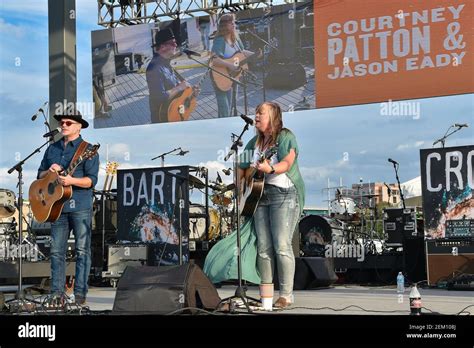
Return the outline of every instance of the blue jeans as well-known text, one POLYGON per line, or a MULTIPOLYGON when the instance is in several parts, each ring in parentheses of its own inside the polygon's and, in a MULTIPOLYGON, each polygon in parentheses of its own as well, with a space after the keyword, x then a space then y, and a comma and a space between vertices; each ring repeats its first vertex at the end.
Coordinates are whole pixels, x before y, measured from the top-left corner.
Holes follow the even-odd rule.
POLYGON ((75 244, 76 266, 74 290, 75 296, 79 296, 86 297, 88 288, 87 284, 91 265, 91 233, 92 209, 81 210, 81 211, 62 213, 58 220, 51 225, 51 270, 52 278, 51 293, 55 295, 59 295, 63 293, 65 289, 65 279, 67 243, 71 228, 75 237, 75 244))
POLYGON ((292 247, 292 238, 300 213, 296 189, 294 186, 289 188, 283 188, 266 184, 264 187, 264 193, 259 203, 254 216, 254 220, 257 233, 257 266, 259 270, 262 283, 267 284, 273 283, 274 263, 276 258, 280 287, 280 296, 292 297, 295 268, 295 259, 292 247))
POLYGON ((203 45, 203 49, 206 50, 210 50, 210 41, 209 37, 210 33, 210 23, 205 23, 207 24, 200 24, 199 29, 200 27, 201 36, 201 40, 203 45))
POLYGON ((218 109, 218 117, 221 118, 233 116, 231 115, 232 109, 231 111, 232 103, 232 92, 233 88, 232 88, 225 92, 224 91, 220 91, 217 87, 214 87, 217 101, 218 109))

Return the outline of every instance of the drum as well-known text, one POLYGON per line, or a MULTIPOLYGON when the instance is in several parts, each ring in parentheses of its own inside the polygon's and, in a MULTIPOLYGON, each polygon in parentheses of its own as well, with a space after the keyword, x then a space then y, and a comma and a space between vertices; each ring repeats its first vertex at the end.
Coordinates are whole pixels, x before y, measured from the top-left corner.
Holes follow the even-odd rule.
POLYGON ((215 194, 211 196, 211 200, 214 204, 219 206, 228 207, 232 202, 232 195, 225 194, 221 193, 217 194, 215 194))
POLYGON ((9 217, 13 215, 16 209, 15 206, 16 198, 14 192, 10 190, 4 189, 0 189, 0 218, 5 218, 9 217))
POLYGON ((340 197, 340 198, 333 200, 330 205, 331 212, 331 216, 338 219, 347 220, 351 220, 356 213, 356 204, 352 198, 344 197, 340 197))
MULTIPOLYGON (((191 204, 189 211, 189 240, 206 240, 206 208, 201 205, 195 205, 191 204)), ((219 221, 220 217, 218 212, 215 209, 209 208, 209 227, 208 240, 212 240, 216 239, 219 235, 220 231, 219 226, 219 221)))
POLYGON ((300 220, 299 225, 299 229, 301 244, 301 249, 305 256, 324 257, 325 255, 325 246, 334 243, 342 244, 344 239, 344 224, 340 220, 317 215, 309 215, 300 220))

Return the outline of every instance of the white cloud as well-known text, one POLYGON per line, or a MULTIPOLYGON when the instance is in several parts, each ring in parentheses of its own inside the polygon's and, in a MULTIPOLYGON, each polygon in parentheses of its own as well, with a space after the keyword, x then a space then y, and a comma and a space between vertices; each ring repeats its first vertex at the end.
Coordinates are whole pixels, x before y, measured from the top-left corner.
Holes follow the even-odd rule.
POLYGON ((20 70, 20 68, 14 68, 10 70, 1 70, 0 73, 1 78, 0 89, 0 94, 3 94, 7 98, 15 102, 22 104, 28 102, 36 103, 36 102, 47 99, 49 88, 49 78, 47 72, 43 73, 26 73, 20 70))
POLYGON ((0 34, 5 35, 12 36, 19 39, 23 37, 25 34, 25 30, 23 27, 17 26, 13 24, 5 22, 5 20, 1 18, 0 19, 0 34))
MULTIPOLYGON (((0 187, 14 191, 16 195, 18 190, 17 190, 16 186, 18 182, 18 176, 16 171, 12 172, 12 174, 7 173, 10 168, 4 167, 0 167, 0 187)), ((28 191, 30 184, 36 179, 37 171, 35 170, 29 170, 23 169, 23 183, 24 181, 23 190, 24 194, 23 198, 27 200, 28 191)))
POLYGON ((401 144, 397 146, 397 151, 402 151, 410 149, 418 148, 425 144, 425 141, 417 141, 413 143, 411 143, 401 144))
POLYGON ((359 154, 363 155, 367 153, 367 150, 363 150, 359 152, 359 154))

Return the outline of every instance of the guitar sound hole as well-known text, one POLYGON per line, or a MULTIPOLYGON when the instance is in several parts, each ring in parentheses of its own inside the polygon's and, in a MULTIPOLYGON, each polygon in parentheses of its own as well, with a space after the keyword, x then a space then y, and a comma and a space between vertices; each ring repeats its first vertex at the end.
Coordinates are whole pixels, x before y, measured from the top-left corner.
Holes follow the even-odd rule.
POLYGON ((54 188, 55 188, 53 183, 49 183, 48 186, 48 194, 51 195, 54 193, 54 188))

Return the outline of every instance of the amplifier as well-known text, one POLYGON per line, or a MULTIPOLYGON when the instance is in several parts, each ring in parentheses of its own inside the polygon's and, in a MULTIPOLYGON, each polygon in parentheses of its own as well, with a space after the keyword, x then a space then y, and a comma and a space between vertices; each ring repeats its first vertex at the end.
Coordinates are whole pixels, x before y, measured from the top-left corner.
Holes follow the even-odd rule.
POLYGON ((383 218, 384 233, 387 235, 387 245, 403 244, 403 239, 414 239, 423 237, 423 230, 418 229, 416 215, 416 207, 408 207, 406 208, 388 208, 384 209, 383 218))
MULTIPOLYGON (((37 236, 36 239, 36 243, 38 247, 39 251, 40 251, 44 254, 46 258, 50 258, 51 240, 51 236, 37 236)), ((74 258, 75 254, 75 240, 74 238, 70 236, 67 242, 66 260, 71 260, 74 258)))
POLYGON ((474 274, 474 240, 465 238, 455 239, 450 238, 446 239, 442 239, 426 240, 426 251, 427 273, 428 285, 435 285, 440 282, 446 282, 451 281, 456 278, 468 274, 474 274))
POLYGON ((101 274, 105 278, 119 278, 127 266, 139 266, 148 265, 149 253, 149 248, 147 244, 116 244, 112 245, 108 245, 108 259, 107 270, 101 274))

